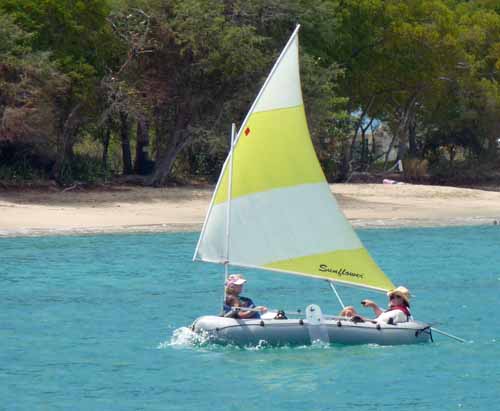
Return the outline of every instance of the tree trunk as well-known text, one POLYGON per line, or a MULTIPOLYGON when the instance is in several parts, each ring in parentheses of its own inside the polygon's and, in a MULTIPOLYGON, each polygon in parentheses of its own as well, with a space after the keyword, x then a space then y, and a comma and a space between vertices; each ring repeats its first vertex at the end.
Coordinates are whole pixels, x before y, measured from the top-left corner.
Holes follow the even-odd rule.
POLYGON ((133 170, 132 165, 131 153, 130 144, 130 134, 131 126, 130 122, 128 118, 128 114, 124 112, 120 112, 120 121, 121 119, 120 133, 122 150, 123 170, 123 175, 132 174, 133 170))
POLYGON ((364 168, 365 163, 366 165, 367 155, 366 130, 363 128, 361 132, 361 168, 364 168))
POLYGON ((411 121, 415 114, 416 95, 412 95, 408 100, 406 105, 402 110, 401 115, 399 120, 398 133, 398 140, 399 138, 397 160, 403 160, 408 150, 409 146, 409 125, 411 121))
POLYGON ((108 166, 108 160, 109 144, 111 135, 111 131, 110 127, 105 127, 102 131, 103 146, 102 157, 102 169, 107 172, 108 166))
POLYGON ((488 159, 495 160, 498 156, 498 144, 497 140, 498 136, 492 133, 488 136, 488 150, 487 155, 488 159))
POLYGON ((148 164, 147 166, 148 158, 149 134, 149 126, 148 122, 144 119, 139 119, 137 123, 137 129, 136 148, 134 170, 136 174, 144 175, 148 173, 148 164))
POLYGON ((349 158, 348 156, 347 162, 349 163, 352 161, 354 152, 354 148, 359 131, 362 127, 362 124, 365 117, 369 112, 375 100, 375 96, 372 96, 367 106, 362 112, 358 122, 357 121, 355 132, 351 142, 349 153, 349 158))
POLYGON ((171 143, 162 156, 158 156, 155 166, 155 170, 151 178, 148 182, 148 185, 152 185, 157 187, 165 185, 168 181, 172 167, 177 156, 192 140, 192 136, 187 134, 187 130, 179 130, 174 133, 175 135, 172 139, 171 143))
POLYGON ((403 160, 406 156, 406 154, 408 150, 408 146, 406 141, 403 136, 405 135, 402 133, 398 133, 399 135, 398 149, 397 156, 397 160, 403 160))
POLYGON ((187 130, 177 130, 172 137, 166 150, 162 155, 157 157, 154 173, 147 183, 148 185, 159 186, 165 185, 168 181, 172 167, 177 156, 192 140, 192 135, 188 134, 187 130))
POLYGON ((340 166, 338 171, 336 181, 346 181, 349 177, 351 164, 349 159, 350 151, 350 146, 348 138, 344 138, 346 139, 342 139, 341 146, 340 151, 341 149, 342 154, 340 162, 340 166))
POLYGON ((190 103, 186 101, 182 101, 176 106, 175 121, 174 127, 170 127, 170 131, 166 131, 168 126, 165 118, 161 110, 156 110, 155 130, 156 132, 156 156, 155 169, 153 175, 146 181, 147 185, 158 186, 165 185, 168 181, 175 160, 178 154, 192 141, 193 135, 188 129, 191 120, 192 110, 190 103))
POLYGON ((377 143, 376 138, 375 131, 372 124, 371 128, 372 144, 371 148, 371 152, 372 158, 378 157, 377 156, 377 143))
POLYGON ((61 124, 58 138, 57 157, 56 161, 52 170, 52 174, 54 178, 58 183, 63 184, 72 179, 71 162, 74 155, 73 151, 73 147, 75 143, 75 139, 74 138, 77 133, 81 120, 79 113, 81 106, 80 102, 73 107, 73 108, 67 115, 65 119, 61 124))
POLYGON ((456 152, 455 147, 454 145, 450 145, 448 148, 449 155, 450 159, 450 164, 449 162, 450 168, 453 168, 455 156, 456 152))
POLYGON ((361 127, 361 168, 363 171, 367 168, 368 164, 368 154, 369 156, 368 147, 368 143, 366 135, 366 133, 371 126, 373 122, 373 118, 372 117, 366 127, 361 127))
POLYGON ((397 130, 396 132, 392 126, 391 129, 392 137, 389 145, 387 150, 385 154, 384 165, 384 172, 385 170, 386 172, 389 159, 390 152, 391 152, 394 145, 395 141, 397 137, 397 130))
POLYGON ((409 150, 409 153, 411 157, 415 158, 419 155, 418 154, 416 139, 416 127, 415 114, 413 111, 413 114, 409 120, 408 127, 409 150))

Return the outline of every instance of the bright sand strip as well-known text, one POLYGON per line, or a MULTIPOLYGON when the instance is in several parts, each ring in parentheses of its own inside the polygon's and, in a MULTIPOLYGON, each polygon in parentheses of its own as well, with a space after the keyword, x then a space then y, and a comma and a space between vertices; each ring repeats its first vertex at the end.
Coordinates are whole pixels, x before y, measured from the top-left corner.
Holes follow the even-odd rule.
MULTIPOLYGON (((22 236, 54 234, 72 234, 126 232, 154 232, 199 231, 203 223, 213 188, 167 188, 161 189, 130 187, 113 187, 105 190, 60 192, 56 191, 28 191, 0 192, 0 236, 22 236)), ((365 227, 440 226, 481 224, 491 224, 500 219, 500 192, 433 186, 365 184, 336 184, 331 187, 345 214, 354 226, 365 227)))

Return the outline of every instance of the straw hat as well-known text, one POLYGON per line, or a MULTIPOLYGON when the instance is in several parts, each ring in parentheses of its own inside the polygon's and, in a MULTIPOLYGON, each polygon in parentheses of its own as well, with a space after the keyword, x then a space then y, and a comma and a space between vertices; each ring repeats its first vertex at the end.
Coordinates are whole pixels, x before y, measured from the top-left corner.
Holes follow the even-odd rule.
POLYGON ((407 304, 409 304, 410 300, 410 294, 409 290, 406 287, 400 286, 386 293, 389 298, 393 295, 397 295, 404 299, 407 304))

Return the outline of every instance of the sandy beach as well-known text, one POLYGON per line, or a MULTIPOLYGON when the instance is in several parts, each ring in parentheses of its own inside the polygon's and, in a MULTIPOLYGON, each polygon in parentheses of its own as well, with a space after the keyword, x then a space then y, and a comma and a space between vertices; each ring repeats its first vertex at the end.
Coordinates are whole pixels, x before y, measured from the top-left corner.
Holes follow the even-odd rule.
MULTIPOLYGON (((200 230, 211 198, 213 187, 199 188, 166 188, 160 189, 120 186, 82 191, 37 190, 0 192, 0 236, 24 236, 58 234, 110 233, 117 232, 167 232, 200 230)), ((355 227, 399 227, 491 224, 500 219, 500 192, 436 186, 365 184, 335 184, 330 186, 346 216, 355 227)))

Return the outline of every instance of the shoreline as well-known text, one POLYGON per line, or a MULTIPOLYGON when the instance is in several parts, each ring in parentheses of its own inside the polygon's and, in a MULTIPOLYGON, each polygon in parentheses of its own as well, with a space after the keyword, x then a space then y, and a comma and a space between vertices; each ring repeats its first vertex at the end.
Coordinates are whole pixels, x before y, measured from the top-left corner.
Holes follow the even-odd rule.
MULTIPOLYGON (((200 232, 212 195, 213 187, 196 188, 188 187, 160 188, 126 187, 118 186, 105 189, 70 192, 34 190, 7 192, 0 192, 0 238, 19 237, 140 233, 200 232)), ((490 225, 500 222, 500 192, 437 186, 365 184, 335 184, 330 186, 345 215, 355 228, 400 228, 490 225)))
MULTIPOLYGON (((9 230, 0 230, 0 238, 22 238, 37 237, 60 236, 78 236, 140 234, 173 233, 199 233, 202 228, 202 224, 157 224, 133 226, 86 227, 84 228, 55 228, 51 229, 43 228, 24 228, 9 230)), ((481 226, 500 225, 500 220, 492 218, 476 217, 478 218, 460 218, 445 220, 411 220, 407 219, 379 220, 368 222, 361 220, 348 220, 355 229, 397 229, 462 227, 481 226)))

